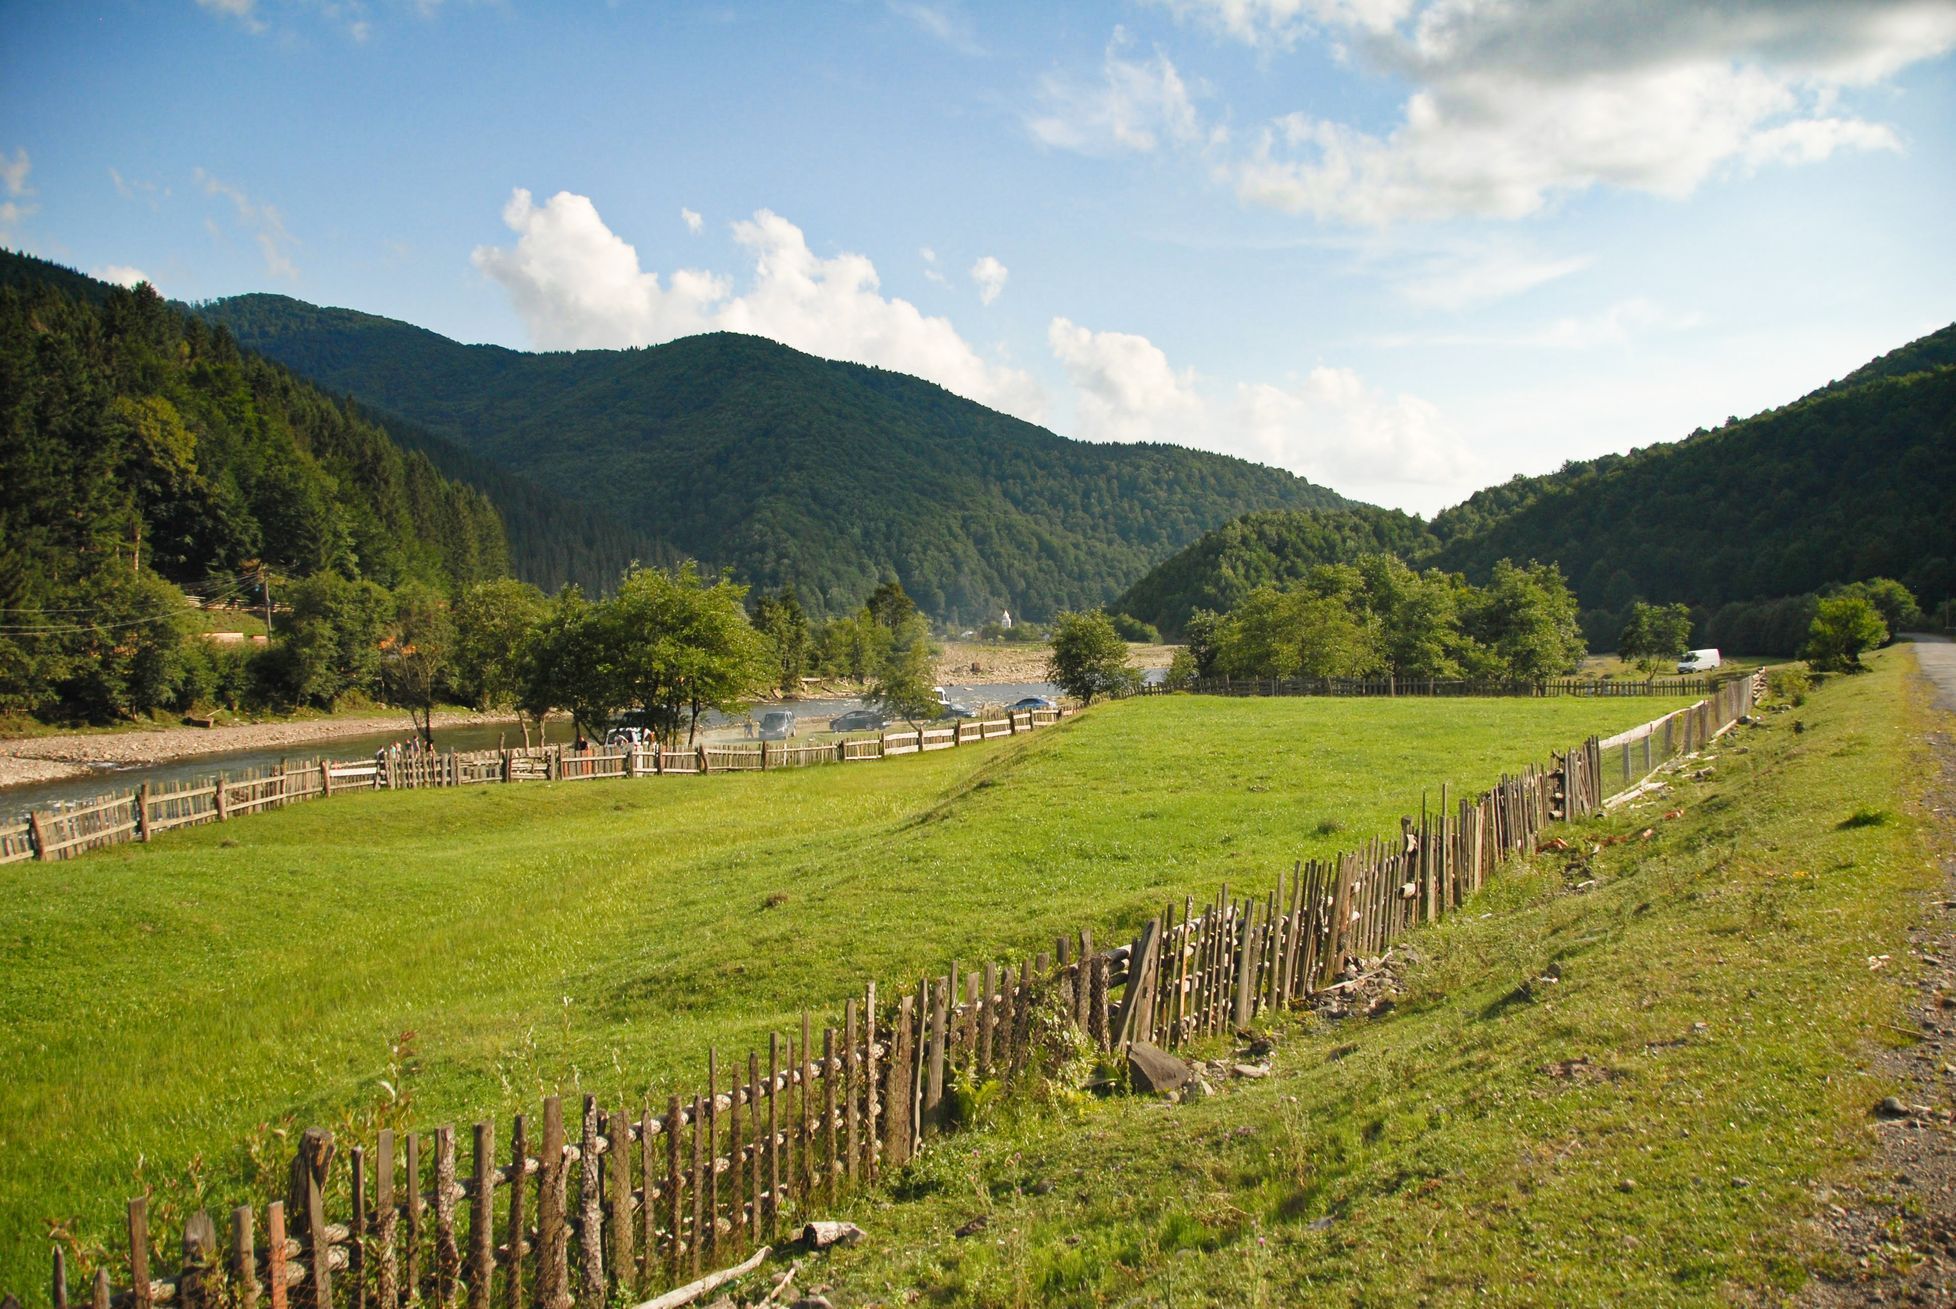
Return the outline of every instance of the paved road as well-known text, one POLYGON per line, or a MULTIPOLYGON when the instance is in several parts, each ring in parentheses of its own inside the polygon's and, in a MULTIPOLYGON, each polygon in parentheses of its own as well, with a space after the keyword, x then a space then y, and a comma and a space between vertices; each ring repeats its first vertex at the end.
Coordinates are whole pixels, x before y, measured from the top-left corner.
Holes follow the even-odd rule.
POLYGON ((1910 634, 1908 639, 1915 643, 1917 656, 1922 670, 1938 688, 1937 707, 1956 713, 1956 644, 1947 636, 1927 634, 1910 634))

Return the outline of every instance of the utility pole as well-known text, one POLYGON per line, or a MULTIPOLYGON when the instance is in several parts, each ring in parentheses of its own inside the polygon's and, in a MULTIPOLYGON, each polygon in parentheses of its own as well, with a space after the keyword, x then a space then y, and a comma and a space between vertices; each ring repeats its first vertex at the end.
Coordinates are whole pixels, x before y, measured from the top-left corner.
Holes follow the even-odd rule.
POLYGON ((268 644, 272 631, 272 600, 270 590, 268 567, 261 561, 259 568, 259 580, 263 589, 264 611, 264 618, 268 644))

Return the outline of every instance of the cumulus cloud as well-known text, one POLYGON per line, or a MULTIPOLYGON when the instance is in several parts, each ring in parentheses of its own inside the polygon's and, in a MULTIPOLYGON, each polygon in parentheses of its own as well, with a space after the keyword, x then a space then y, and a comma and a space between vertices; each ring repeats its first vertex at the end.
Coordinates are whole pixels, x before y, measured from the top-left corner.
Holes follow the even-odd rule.
POLYGON ((680 214, 682 221, 690 232, 697 235, 703 231, 703 218, 701 214, 689 208, 681 207, 680 214))
POLYGON ((156 182, 127 178, 117 168, 109 167, 107 172, 117 193, 122 199, 144 203, 153 211, 160 210, 160 200, 169 198, 171 193, 169 188, 156 182))
POLYGON ((703 331, 728 330, 765 336, 811 354, 885 367, 924 377, 969 398, 1036 421, 1043 411, 1043 395, 1027 373, 983 359, 946 318, 926 316, 907 300, 882 296, 874 264, 862 254, 844 253, 825 258, 812 251, 800 227, 765 209, 733 225, 733 237, 753 261, 744 289, 736 293, 733 278, 707 271, 679 270, 666 279, 641 268, 636 250, 608 227, 589 198, 563 191, 539 206, 527 190, 517 189, 502 214, 517 239, 513 247, 481 246, 473 254, 474 265, 505 288, 537 347, 548 349, 603 348, 648 345, 703 331))
POLYGON ((1113 331, 1094 331, 1059 316, 1049 324, 1048 343, 1076 390, 1077 436, 1096 441, 1175 441, 1187 443, 1207 435, 1206 410, 1197 390, 1194 370, 1176 371, 1163 351, 1144 336, 1113 331))
MULTIPOLYGON (((206 194, 228 200, 232 205, 237 223, 258 245, 270 275, 297 278, 300 272, 289 254, 299 243, 286 229, 282 215, 275 206, 254 201, 242 188, 225 182, 199 167, 194 170, 194 178, 206 194)), ((207 218, 207 227, 215 233, 219 229, 207 218)))
POLYGON ((198 5, 207 11, 238 20, 250 31, 259 32, 265 30, 265 24, 256 12, 256 0, 197 0, 198 5))
POLYGON ((988 306, 1000 296, 1009 276, 1009 271, 1003 263, 990 254, 978 259, 969 270, 971 279, 978 288, 981 303, 988 306))
POLYGON ((109 264, 92 270, 91 275, 99 280, 130 288, 145 282, 155 285, 154 279, 140 269, 129 265, 109 264))
POLYGON ((1196 146, 1206 138, 1190 89, 1166 54, 1157 48, 1149 59, 1130 59, 1123 53, 1131 42, 1124 30, 1117 27, 1107 47, 1099 80, 1083 81, 1049 74, 1038 92, 1039 111, 1027 120, 1027 128, 1036 140, 1051 147, 1092 155, 1153 152, 1164 145, 1196 146))
POLYGON ((1076 390, 1076 435, 1095 440, 1162 441, 1199 447, 1284 468, 1323 484, 1390 503, 1416 502, 1426 509, 1478 473, 1478 462, 1461 436, 1434 405, 1415 396, 1390 394, 1370 385, 1350 368, 1319 366, 1289 383, 1240 383, 1231 388, 1206 383, 1193 369, 1176 369, 1160 348, 1141 335, 1090 329, 1058 317, 1049 326, 1049 345, 1076 390))
POLYGON ((1327 41, 1341 58, 1411 86, 1395 126, 1376 132, 1337 118, 1299 112, 1270 119, 1223 168, 1243 203, 1368 227, 1461 217, 1520 219, 1591 188, 1610 187, 1680 198, 1723 173, 1820 162, 1839 153, 1900 150, 1894 129, 1840 110, 1842 92, 1882 82, 1905 67, 1956 47, 1956 3, 1946 0, 1735 0, 1731 3, 1634 5, 1611 0, 1164 0, 1177 15, 1270 53, 1309 39, 1327 41))
POLYGON ((1351 369, 1320 365, 1292 384, 1244 383, 1235 388, 1234 425, 1240 444, 1235 452, 1289 469, 1312 480, 1347 491, 1378 496, 1383 488, 1411 486, 1446 486, 1472 479, 1477 464, 1467 445, 1433 404, 1414 396, 1388 394, 1370 385, 1351 369))

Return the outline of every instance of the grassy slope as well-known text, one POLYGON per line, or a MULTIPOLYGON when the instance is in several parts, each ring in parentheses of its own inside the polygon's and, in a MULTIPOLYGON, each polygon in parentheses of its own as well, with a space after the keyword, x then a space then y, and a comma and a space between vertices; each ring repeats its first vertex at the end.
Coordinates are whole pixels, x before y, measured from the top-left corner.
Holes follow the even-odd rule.
POLYGON ((63 863, 0 868, 0 1068, 0 1286, 39 1285, 43 1218, 76 1216, 90 1236, 109 1234, 142 1154, 149 1178, 168 1181, 201 1151, 212 1201, 225 1198, 248 1170, 244 1144, 259 1122, 339 1122, 376 1113, 384 1079, 408 1091, 413 1124, 532 1106, 543 1088, 577 1084, 615 1096, 697 1081, 708 1041, 737 1050, 792 1022, 800 1004, 829 1007, 871 976, 888 985, 981 951, 1037 950, 1059 931, 1090 924, 1106 939, 1170 897, 1228 880, 1263 887, 1280 866, 1390 828, 1424 786, 1475 784, 1593 731, 1607 732, 1670 708, 1667 701, 1232 701, 1173 698, 1117 703, 1032 738, 874 765, 787 774, 348 797, 63 863), (389 1038, 415 1031, 416 1071, 390 1066, 389 1038))
POLYGON ((1298 1019, 1279 1048, 1274 1076, 1183 1107, 1127 1100, 1080 1105, 1070 1122, 1035 1113, 944 1144, 904 1179, 905 1205, 864 1197, 849 1207, 874 1240, 803 1275, 839 1283, 842 1306, 918 1287, 931 1304, 1702 1304, 1736 1298, 1773 1303, 1826 1254, 1806 1248, 1800 1225, 1822 1180, 1841 1176, 1870 1142, 1869 1108, 1890 1089, 1863 1071, 1873 1042, 1888 1040, 1909 988, 1904 932, 1937 880, 1908 806, 1906 651, 1885 652, 1874 675, 1828 686, 1804 708, 1719 747, 1713 777, 1586 833, 1658 831, 1651 843, 1618 845, 1571 867, 1555 856, 1500 878, 1467 913, 1417 937, 1411 991, 1382 1019, 1298 1019), (1554 961, 1563 978, 1539 1001, 1503 1000, 1554 961), (1558 1080, 1545 1067, 1584 1055, 1606 1073, 1558 1080), (984 1233, 957 1241, 951 1231, 983 1213, 984 1233), (1887 815, 1875 825, 1841 825, 1862 811, 1887 815))

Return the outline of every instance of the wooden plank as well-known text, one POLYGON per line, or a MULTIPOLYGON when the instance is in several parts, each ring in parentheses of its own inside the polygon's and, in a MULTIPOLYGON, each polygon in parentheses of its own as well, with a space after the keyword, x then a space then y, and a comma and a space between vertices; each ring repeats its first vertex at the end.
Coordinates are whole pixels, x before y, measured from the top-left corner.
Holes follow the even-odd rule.
POLYGON ((997 967, 995 961, 987 961, 983 968, 980 1007, 977 1017, 978 1041, 974 1068, 976 1076, 981 1079, 991 1076, 993 1061, 993 1047, 997 1014, 997 967))
MULTIPOLYGON (((621 1108, 607 1113, 604 1118, 606 1144, 601 1161, 603 1202, 603 1266, 609 1274, 608 1291, 631 1290, 634 1282, 634 1236, 632 1218, 632 1123, 629 1114, 621 1108)), ((647 1191, 648 1209, 652 1195, 647 1191)))
POLYGON ((858 1034, 856 1002, 852 996, 845 1005, 844 1048, 842 1060, 842 1080, 845 1132, 842 1173, 846 1180, 853 1183, 857 1175, 861 1144, 859 1110, 860 1076, 857 1051, 858 1034))
POLYGON ((186 1220, 182 1241, 182 1261, 177 1281, 177 1302, 181 1309, 213 1309, 219 1302, 220 1280, 211 1275, 216 1265, 216 1234, 208 1212, 199 1209, 186 1220))
POLYGON ((504 1261, 504 1309, 526 1309, 526 1256, 530 1253, 528 1221, 528 1181, 527 1120, 525 1115, 517 1114, 513 1119, 511 1140, 510 1197, 505 1227, 507 1256, 504 1261))
POLYGON ((821 1152, 822 1194, 825 1200, 833 1203, 837 1192, 837 1126, 838 1072, 834 1049, 836 1033, 834 1027, 826 1027, 823 1036, 823 1107, 822 1126, 823 1144, 821 1152))
POLYGON ((771 1032, 769 1038, 769 1068, 766 1125, 767 1155, 767 1216, 765 1231, 770 1240, 779 1236, 779 1214, 782 1180, 782 1170, 779 1104, 783 1087, 780 1054, 780 1037, 778 1032, 771 1032))
POLYGON ((287 1202, 299 1208, 304 1233, 303 1249, 306 1260, 308 1309, 334 1309, 331 1282, 330 1239, 328 1235, 325 1196, 328 1169, 333 1152, 332 1134, 318 1128, 309 1128, 302 1134, 299 1150, 293 1162, 291 1190, 287 1202))
POLYGON ((1156 957, 1159 952, 1160 920, 1149 920, 1130 953, 1128 979, 1119 1017, 1116 1023, 1113 1048, 1116 1052, 1124 1052, 1134 1041, 1145 1039, 1141 1034, 1145 1011, 1151 1006, 1150 992, 1156 957))
POLYGON ((232 1240, 229 1270, 234 1309, 257 1309, 260 1293, 254 1237, 254 1215, 250 1205, 234 1207, 231 1224, 232 1240))
POLYGON ((806 1200, 815 1194, 816 1177, 811 1074, 813 1051, 810 1017, 805 1008, 801 1015, 798 1055, 795 1065, 798 1090, 799 1124, 797 1136, 801 1183, 798 1193, 806 1200))
POLYGON ((405 1176, 404 1269, 401 1291, 403 1301, 412 1304, 421 1298, 422 1292, 419 1264, 423 1207, 420 1173, 419 1136, 410 1131, 401 1143, 405 1176))
POLYGON ((719 1251, 718 1235, 720 1204, 717 1158, 719 1138, 717 1051, 709 1047, 705 1137, 707 1149, 705 1181, 706 1192, 705 1199, 704 1255, 709 1262, 716 1262, 719 1251))
POLYGON ((864 1085, 864 1138, 861 1174, 873 1180, 878 1174, 879 1135, 878 1126, 880 1114, 876 1016, 876 983, 870 980, 866 987, 864 1018, 865 1042, 863 1081, 864 1085))
MULTIPOLYGON (((637 1134, 640 1150, 640 1185, 642 1200, 639 1210, 639 1226, 634 1284, 641 1295, 648 1292, 655 1280, 659 1265, 658 1240, 658 1206, 655 1202, 658 1186, 660 1148, 654 1142, 655 1134, 663 1128, 669 1138, 677 1136, 680 1118, 674 1113, 660 1126, 652 1116, 650 1104, 642 1105, 637 1134)), ((631 1203, 627 1184, 627 1208, 631 1203)))
POLYGON ((362 1147, 356 1146, 350 1152, 350 1181, 351 1215, 348 1257, 348 1271, 352 1286, 352 1309, 368 1309, 368 1285, 367 1252, 370 1229, 367 1202, 365 1155, 362 1147))
POLYGON ((705 1216, 703 1212, 705 1178, 712 1162, 701 1147, 704 1133, 702 1100, 696 1095, 693 1100, 691 1118, 691 1182, 688 1188, 690 1195, 690 1214, 689 1239, 686 1243, 687 1261, 691 1272, 697 1275, 702 1265, 702 1253, 705 1216))
POLYGON ((472 1156, 473 1195, 471 1208, 469 1273, 468 1277, 469 1309, 490 1309, 494 1268, 494 1238, 493 1221, 495 1173, 493 1125, 487 1121, 479 1121, 473 1125, 472 1156))
POLYGON ((288 1299, 287 1232, 283 1201, 270 1201, 267 1206, 267 1281, 269 1309, 287 1309, 288 1299))
POLYGON ((913 997, 906 994, 899 998, 889 1062, 887 1095, 882 1123, 882 1163, 898 1168, 909 1160, 913 1126, 912 1110, 913 1102, 911 1069, 913 1064, 915 1008, 913 997))
POLYGON ((921 1127, 934 1134, 941 1130, 946 1090, 947 1046, 951 999, 951 983, 948 977, 935 983, 930 1019, 925 1094, 921 1127))
POLYGON ((458 1298, 461 1262, 456 1231, 456 1166, 455 1133, 452 1125, 441 1125, 435 1129, 435 1280, 433 1302, 440 1309, 448 1309, 458 1298))
POLYGON ((561 1097, 546 1097, 540 1154, 541 1160, 538 1205, 539 1258, 537 1277, 541 1309, 571 1309, 573 1302, 570 1283, 567 1213, 567 1179, 566 1140, 561 1097))
POLYGON ((152 1302, 150 1275, 149 1229, 146 1197, 136 1197, 128 1202, 126 1213, 131 1275, 131 1304, 134 1309, 148 1309, 152 1302))
POLYGON ((763 1219, 764 1155, 762 1140, 763 1119, 759 1099, 760 1066, 757 1052, 750 1050, 748 1068, 749 1073, 747 1086, 749 1159, 748 1166, 750 1211, 747 1217, 747 1233, 751 1241, 759 1242, 763 1219))

